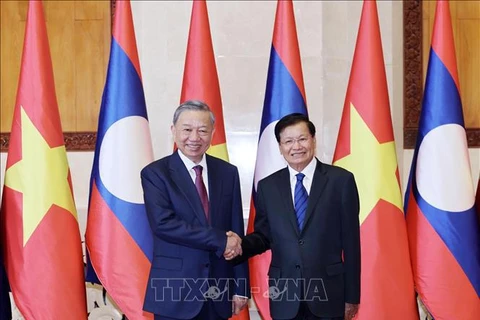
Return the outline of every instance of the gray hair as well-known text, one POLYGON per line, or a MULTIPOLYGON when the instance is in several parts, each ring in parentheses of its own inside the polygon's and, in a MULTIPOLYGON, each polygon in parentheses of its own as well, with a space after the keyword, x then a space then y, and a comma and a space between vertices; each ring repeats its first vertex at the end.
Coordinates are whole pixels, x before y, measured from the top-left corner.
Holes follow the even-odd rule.
POLYGON ((173 118, 173 124, 175 125, 182 112, 189 110, 194 111, 198 111, 209 112, 212 125, 216 124, 215 123, 215 116, 207 104, 202 101, 196 100, 189 100, 184 102, 175 110, 173 118))

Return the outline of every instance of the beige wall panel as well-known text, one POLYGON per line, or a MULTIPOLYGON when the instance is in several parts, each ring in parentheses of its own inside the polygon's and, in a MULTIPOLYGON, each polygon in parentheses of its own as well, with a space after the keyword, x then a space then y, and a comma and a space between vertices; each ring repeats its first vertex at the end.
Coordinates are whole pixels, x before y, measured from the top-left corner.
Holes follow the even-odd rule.
POLYGON ((456 9, 456 18, 459 19, 478 19, 480 15, 480 2, 476 0, 471 2, 471 0, 469 1, 454 1, 450 2, 450 7, 451 5, 452 11, 456 9))
POLYGON ((104 26, 104 21, 100 20, 83 20, 75 22, 75 59, 77 66, 82 68, 82 72, 75 72, 77 93, 75 103, 76 107, 77 131, 97 131, 97 125, 98 113, 105 79, 104 48, 106 45, 104 42, 104 36, 102 30, 104 26))
MULTIPOLYGON (((110 1, 93 1, 44 1, 43 3, 54 73, 56 92, 62 123, 63 131, 96 131, 98 112, 105 79, 105 75, 110 46, 111 24, 110 1)), ((0 132, 9 132, 10 130, 16 94, 23 47, 25 22, 28 8, 28 1, 0 1, 1 48, 0 69, 1 80, 0 117, 0 132)))
POLYGON ((425 69, 427 71, 429 56, 433 25, 435 10, 435 2, 429 1, 425 1, 422 8, 423 12, 422 14, 423 20, 422 28, 423 32, 422 43, 422 49, 423 55, 422 59, 423 65, 423 84, 425 83, 426 75, 425 69))
POLYGON ((464 30, 459 35, 458 40, 456 44, 457 48, 457 61, 459 61, 459 73, 461 89, 462 101, 464 106, 465 125, 470 128, 480 128, 480 92, 479 88, 480 78, 480 17, 477 19, 458 20, 459 29, 464 30))
POLYGON ((0 131, 5 132, 10 131, 11 127, 13 112, 16 96, 21 58, 23 47, 23 41, 25 29, 26 11, 29 3, 25 1, 20 2, 16 1, 0 1, 1 10, 0 15, 0 28, 1 32, 0 43, 0 98, 0 131), (7 30, 10 32, 3 32, 7 30))
MULTIPOLYGON (((105 3, 110 1, 94 1, 88 0, 86 1, 75 1, 75 20, 103 20, 104 18, 105 7, 105 3)), ((108 7, 109 9, 110 3, 108 7)))
POLYGON ((75 73, 74 38, 75 34, 74 25, 74 11, 75 7, 73 1, 46 1, 44 9, 46 14, 48 34, 54 74, 56 92, 62 123, 62 129, 65 131, 75 131, 76 127, 76 113, 75 98, 76 94, 75 73))

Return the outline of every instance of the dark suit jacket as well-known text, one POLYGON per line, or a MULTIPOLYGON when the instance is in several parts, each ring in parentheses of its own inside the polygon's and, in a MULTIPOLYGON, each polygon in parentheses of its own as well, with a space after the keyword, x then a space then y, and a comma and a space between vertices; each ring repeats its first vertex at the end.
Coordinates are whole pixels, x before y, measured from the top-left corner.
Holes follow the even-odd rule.
POLYGON ((360 247, 359 224, 359 199, 354 177, 351 173, 341 168, 323 164, 318 159, 308 200, 306 215, 302 232, 298 229, 290 185, 290 178, 288 168, 282 169, 260 181, 257 189, 256 204, 255 232, 246 236, 242 242, 243 254, 237 263, 271 248, 272 258, 269 270, 269 287, 271 316, 275 319, 293 319, 298 311, 300 298, 306 299, 308 306, 312 313, 319 317, 343 317, 345 303, 360 303, 360 247))
POLYGON ((248 265, 244 263, 234 267, 223 258, 226 242, 226 231, 232 230, 243 237, 244 229, 239 179, 238 171, 236 167, 222 160, 206 155, 208 174, 210 213, 210 224, 207 220, 198 194, 192 179, 177 152, 152 163, 144 168, 141 173, 146 209, 150 225, 154 234, 154 251, 152 265, 147 286, 144 307, 146 311, 172 318, 186 319, 192 318, 198 314, 203 304, 203 294, 208 291, 209 296, 213 298, 216 311, 221 317, 228 318, 232 315, 231 297, 235 294, 249 297, 248 265), (217 279, 207 283, 208 278, 217 279))

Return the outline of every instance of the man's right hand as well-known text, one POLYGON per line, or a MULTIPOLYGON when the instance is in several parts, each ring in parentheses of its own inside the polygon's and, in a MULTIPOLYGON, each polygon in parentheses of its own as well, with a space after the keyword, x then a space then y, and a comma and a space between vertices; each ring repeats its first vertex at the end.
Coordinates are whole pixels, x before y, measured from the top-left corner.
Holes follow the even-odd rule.
POLYGON ((224 258, 227 260, 230 260, 234 258, 238 255, 242 255, 242 249, 241 245, 242 241, 240 237, 234 232, 233 231, 229 231, 226 233, 227 237, 227 243, 224 254, 224 258))

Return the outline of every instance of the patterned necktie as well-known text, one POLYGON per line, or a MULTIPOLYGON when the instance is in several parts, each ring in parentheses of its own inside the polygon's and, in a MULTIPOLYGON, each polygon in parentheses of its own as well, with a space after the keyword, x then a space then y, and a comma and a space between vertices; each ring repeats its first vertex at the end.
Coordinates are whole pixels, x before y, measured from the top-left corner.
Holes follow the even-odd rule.
POLYGON ((296 174, 297 180, 295 187, 294 196, 294 202, 297 220, 297 224, 300 231, 302 231, 303 226, 307 207, 308 194, 303 184, 303 180, 305 176, 303 173, 296 174))
POLYGON ((195 183, 196 188, 201 200, 207 221, 209 220, 209 203, 208 196, 205 185, 203 181, 202 175, 203 167, 200 165, 198 165, 193 167, 194 170, 196 174, 195 183))

